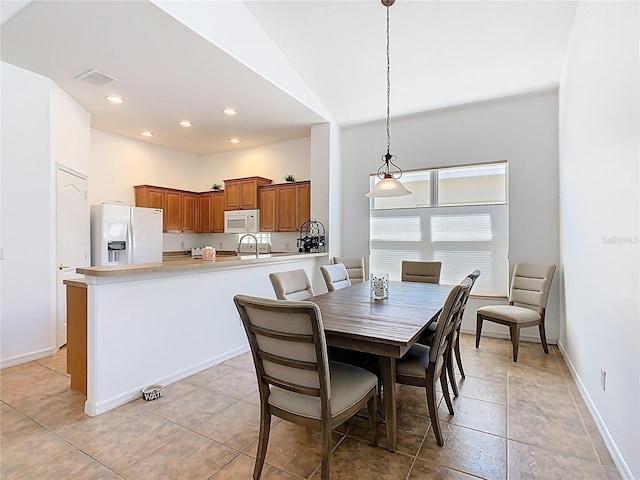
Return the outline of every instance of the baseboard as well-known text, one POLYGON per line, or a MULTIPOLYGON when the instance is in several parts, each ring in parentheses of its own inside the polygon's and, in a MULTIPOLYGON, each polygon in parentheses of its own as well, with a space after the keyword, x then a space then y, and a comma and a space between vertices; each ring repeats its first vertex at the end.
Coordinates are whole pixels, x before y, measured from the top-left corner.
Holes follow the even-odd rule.
POLYGON ((0 360, 0 369, 2 369, 14 366, 32 361, 37 360, 51 356, 57 352, 58 348, 55 346, 36 351, 18 355, 0 360))
POLYGON ((571 373, 573 378, 584 401, 595 422, 598 429, 620 474, 626 480, 634 480, 632 473, 621 454, 614 441, 589 394, 579 376, 575 368, 567 354, 561 342, 558 342, 558 346, 571 373))
POLYGON ((247 345, 230 351, 201 363, 175 373, 171 375, 154 380, 111 398, 98 402, 92 402, 86 401, 84 412, 90 416, 97 416, 141 397, 141 390, 149 385, 156 384, 167 386, 206 369, 216 365, 236 356, 249 351, 249 346, 247 345))

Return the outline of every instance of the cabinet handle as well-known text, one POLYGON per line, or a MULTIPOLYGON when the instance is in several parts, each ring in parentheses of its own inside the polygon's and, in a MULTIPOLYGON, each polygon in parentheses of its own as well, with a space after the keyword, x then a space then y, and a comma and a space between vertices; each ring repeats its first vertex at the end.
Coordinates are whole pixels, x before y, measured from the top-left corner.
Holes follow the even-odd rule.
POLYGON ((61 264, 58 266, 59 270, 62 270, 68 268, 70 267, 67 265, 61 264))

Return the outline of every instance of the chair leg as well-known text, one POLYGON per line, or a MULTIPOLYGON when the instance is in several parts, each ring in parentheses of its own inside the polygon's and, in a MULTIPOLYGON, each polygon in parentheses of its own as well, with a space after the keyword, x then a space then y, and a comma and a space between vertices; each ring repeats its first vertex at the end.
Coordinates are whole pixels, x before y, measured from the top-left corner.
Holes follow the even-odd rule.
POLYGON ((539 322, 539 328, 540 336, 544 352, 547 354, 549 353, 546 337, 546 335, 544 321, 539 322))
POLYGON ((481 316, 477 314, 476 333, 476 348, 480 347, 479 346, 481 333, 483 324, 483 320, 481 316))
POLYGON ((425 390, 426 392, 428 409, 432 427, 436 438, 436 442, 439 446, 443 446, 444 443, 439 421, 436 401, 435 380, 433 372, 428 370, 427 373, 427 381, 425 390))
POLYGON ((378 423, 377 416, 377 395, 375 391, 372 396, 368 403, 368 411, 370 432, 372 437, 372 446, 377 446, 377 427, 378 423))
POLYGON ((321 480, 329 480, 329 464, 330 448, 331 430, 328 425, 323 425, 322 430, 322 452, 321 475, 321 480))
POLYGON ((261 412, 259 438, 255 464, 254 468, 253 479, 258 480, 260 479, 265 459, 270 432, 271 414, 269 413, 263 408, 261 412))
POLYGON ((460 373, 462 378, 466 378, 464 370, 462 365, 461 356, 460 346, 459 339, 459 334, 458 336, 458 340, 455 345, 454 350, 458 367, 460 373))
POLYGON ((518 353, 519 345, 519 336, 520 330, 519 325, 515 324, 510 326, 510 334, 513 347, 513 362, 517 362, 518 353))
POLYGON ((449 351, 446 368, 453 392, 456 399, 459 395, 457 384, 455 377, 453 362, 453 358, 454 354, 452 353, 453 348, 449 351))
POLYGON ((449 392, 447 381, 446 366, 443 365, 440 377, 441 388, 442 388, 444 398, 450 415, 454 415, 454 411, 449 392))

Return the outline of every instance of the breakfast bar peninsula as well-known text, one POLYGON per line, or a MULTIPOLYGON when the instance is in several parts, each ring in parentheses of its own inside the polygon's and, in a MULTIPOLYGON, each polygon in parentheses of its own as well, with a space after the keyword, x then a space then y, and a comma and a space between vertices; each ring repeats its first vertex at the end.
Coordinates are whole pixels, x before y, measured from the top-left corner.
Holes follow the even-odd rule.
POLYGON ((255 256, 218 257, 215 261, 189 259, 166 262, 122 266, 78 268, 77 272, 85 275, 86 293, 86 393, 85 413, 91 416, 98 415, 139 397, 143 388, 153 384, 167 385, 205 369, 248 350, 248 343, 233 302, 233 295, 240 293, 273 298, 274 294, 269 279, 269 273, 303 268, 322 292, 319 265, 327 263, 327 253, 284 253, 255 256))

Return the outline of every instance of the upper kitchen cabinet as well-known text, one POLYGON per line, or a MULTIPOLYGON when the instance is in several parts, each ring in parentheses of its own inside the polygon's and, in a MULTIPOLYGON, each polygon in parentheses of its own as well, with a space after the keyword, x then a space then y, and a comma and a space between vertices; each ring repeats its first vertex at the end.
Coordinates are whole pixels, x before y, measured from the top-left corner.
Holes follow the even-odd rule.
POLYGON ((225 202, 225 210, 232 210, 255 209, 260 208, 259 187, 271 184, 272 180, 261 177, 249 177, 247 178, 224 180, 225 186, 224 194, 225 202))
POLYGON ((277 229, 277 205, 279 186, 277 185, 268 185, 260 188, 259 194, 260 200, 260 232, 275 232, 277 229))
POLYGON ((135 202, 137 207, 157 208, 164 209, 166 189, 159 187, 155 187, 147 185, 134 186, 135 192, 135 202))
POLYGON ((135 186, 135 199, 137 207, 158 208, 163 209, 163 231, 166 233, 195 233, 196 229, 196 207, 197 195, 196 193, 154 186, 144 185, 135 186))
POLYGON ((260 188, 260 230, 263 232, 296 232, 304 222, 308 220, 310 216, 310 181, 264 186, 260 188))
POLYGON ((224 233, 224 191, 216 191, 214 192, 204 192, 197 195, 197 233, 224 233))
POLYGON ((181 200, 181 210, 182 208, 181 217, 181 233, 196 233, 196 222, 197 202, 198 196, 196 193, 184 192, 180 192, 181 200))

